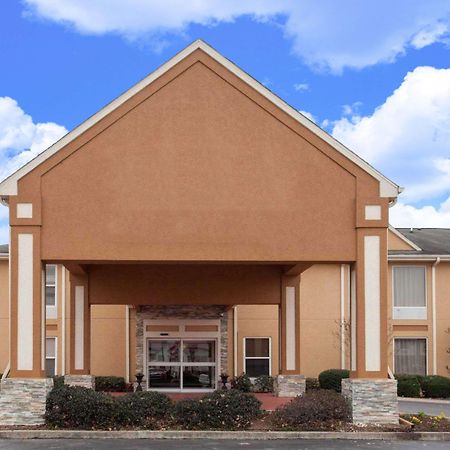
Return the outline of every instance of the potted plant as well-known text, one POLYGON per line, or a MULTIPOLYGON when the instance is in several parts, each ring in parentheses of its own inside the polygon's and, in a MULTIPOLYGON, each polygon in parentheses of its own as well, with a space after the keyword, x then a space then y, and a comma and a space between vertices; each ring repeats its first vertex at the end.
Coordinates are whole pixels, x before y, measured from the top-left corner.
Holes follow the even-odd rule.
POLYGON ((138 392, 142 391, 143 389, 141 385, 142 382, 144 377, 144 374, 140 372, 139 372, 135 374, 137 384, 136 389, 135 391, 138 392))
POLYGON ((220 377, 221 379, 222 385, 222 389, 225 390, 227 389, 227 384, 226 386, 229 377, 227 373, 221 373, 220 377))

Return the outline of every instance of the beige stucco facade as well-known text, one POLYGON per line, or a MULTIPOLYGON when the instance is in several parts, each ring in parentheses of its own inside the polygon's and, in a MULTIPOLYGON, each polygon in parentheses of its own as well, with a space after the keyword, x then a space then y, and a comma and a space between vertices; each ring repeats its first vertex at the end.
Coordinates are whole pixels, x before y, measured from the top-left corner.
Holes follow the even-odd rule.
MULTIPOLYGON (((450 357, 448 351, 450 344, 450 262, 443 261, 435 267, 435 286, 436 318, 433 322, 433 302, 432 261, 421 262, 417 261, 404 262, 390 261, 388 271, 388 366, 394 371, 393 351, 395 338, 427 338, 427 372, 449 376, 450 357), (426 267, 426 287, 427 309, 426 320, 393 320, 392 289, 392 268, 401 265, 426 267)), ((302 273, 300 296, 300 363, 301 373, 309 377, 315 377, 323 370, 330 368, 350 368, 350 266, 346 264, 323 264, 312 266, 302 273)), ((136 321, 136 308, 131 305, 91 305, 91 348, 90 365, 92 374, 122 376, 133 382, 136 369, 136 321)), ((236 305, 229 308, 228 365, 228 374, 233 375, 245 372, 244 346, 245 338, 265 337, 270 338, 270 373, 276 376, 279 372, 279 305, 236 305)), ((57 265, 57 319, 47 319, 46 333, 48 337, 57 337, 57 374, 68 374, 70 355, 70 309, 69 305, 70 281, 69 272, 61 265, 57 265)), ((9 261, 5 256, 0 262, 0 373, 5 369, 9 361, 9 301, 9 261)), ((411 250, 410 246, 395 234, 389 231, 389 250, 411 250)))

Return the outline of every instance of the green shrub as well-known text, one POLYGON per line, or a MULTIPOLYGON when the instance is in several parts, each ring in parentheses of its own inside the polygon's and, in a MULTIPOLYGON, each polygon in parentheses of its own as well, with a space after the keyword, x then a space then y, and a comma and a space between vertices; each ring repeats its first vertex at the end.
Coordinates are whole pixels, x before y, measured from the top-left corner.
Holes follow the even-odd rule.
POLYGON ((277 429, 292 430, 317 430, 337 428, 341 423, 349 420, 350 414, 350 409, 347 401, 343 396, 331 390, 317 390, 308 392, 301 396, 295 398, 287 404, 277 409, 270 417, 271 424, 277 429))
POLYGON ((421 389, 417 376, 413 375, 397 375, 396 373, 395 377, 397 380, 397 392, 398 396, 405 397, 420 397, 421 389))
POLYGON ((112 376, 95 376, 95 390, 102 392, 126 392, 126 385, 124 377, 112 376))
POLYGON ((65 379, 64 376, 55 376, 54 375, 53 380, 54 385, 53 383, 54 388, 56 388, 64 386, 65 379))
POLYGON ((116 404, 115 399, 109 395, 93 391, 94 390, 76 386, 64 386, 52 390, 47 397, 45 418, 48 425, 59 428, 84 429, 107 429, 115 426, 116 404))
POLYGON ((229 390, 218 390, 199 399, 191 399, 181 400, 175 403, 174 410, 174 420, 175 424, 182 428, 191 430, 206 429, 214 429, 237 430, 248 428, 255 419, 259 416, 261 403, 253 394, 243 392, 236 389, 229 390))
POLYGON ((253 390, 256 392, 260 392, 264 393, 269 392, 273 392, 274 384, 274 378, 268 375, 259 375, 255 380, 254 386, 253 390))
POLYGON ((161 423, 170 419, 173 405, 170 399, 163 393, 152 391, 137 392, 120 397, 116 399, 118 406, 116 421, 123 426, 132 426, 143 427, 147 429, 157 429, 161 423))
POLYGON ((421 379, 421 385, 422 391, 424 396, 428 398, 450 398, 450 378, 442 376, 434 376, 426 376, 421 379))
POLYGON ((232 389, 238 390, 242 392, 249 392, 251 391, 253 386, 251 381, 247 374, 243 373, 239 376, 238 376, 231 380, 231 385, 232 389))
POLYGON ((324 371, 320 373, 318 378, 319 380, 319 384, 321 389, 329 389, 333 390, 337 392, 341 392, 341 381, 345 378, 349 378, 349 370, 339 369, 330 369, 324 371))
POLYGON ((84 429, 109 429, 127 427, 141 427, 154 429, 162 426, 169 421, 172 411, 172 403, 165 394, 154 392, 143 392, 130 394, 123 397, 113 397, 106 393, 98 392, 82 387, 65 385, 52 390, 47 398, 45 418, 48 426, 59 428, 84 429))
POLYGON ((306 391, 318 390, 320 387, 319 380, 316 378, 306 378, 306 391))

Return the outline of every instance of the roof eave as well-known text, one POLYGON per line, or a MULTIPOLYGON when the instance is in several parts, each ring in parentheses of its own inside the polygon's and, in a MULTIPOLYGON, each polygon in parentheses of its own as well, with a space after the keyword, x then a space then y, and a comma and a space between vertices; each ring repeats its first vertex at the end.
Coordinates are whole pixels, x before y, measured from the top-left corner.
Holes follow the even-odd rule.
POLYGON ((379 197, 386 197, 392 200, 396 198, 401 191, 401 187, 383 175, 368 163, 306 117, 249 75, 202 40, 196 40, 157 69, 85 121, 54 144, 0 183, 0 196, 13 196, 18 194, 18 181, 24 176, 55 153, 84 132, 135 94, 158 78, 198 48, 206 53, 260 93, 285 112, 314 133, 373 177, 379 181, 379 197))

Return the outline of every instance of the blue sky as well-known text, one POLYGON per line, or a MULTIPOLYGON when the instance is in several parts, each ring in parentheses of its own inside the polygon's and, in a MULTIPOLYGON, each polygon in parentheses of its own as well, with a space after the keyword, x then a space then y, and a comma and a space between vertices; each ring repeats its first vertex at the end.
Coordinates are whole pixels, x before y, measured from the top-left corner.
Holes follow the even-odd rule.
MULTIPOLYGON (((398 226, 450 226, 450 2, 442 0, 359 1, 265 0, 215 0, 192 2, 177 0, 5 0, 0 7, 0 179, 9 174, 197 38, 202 38, 293 106, 311 117, 321 126, 405 188, 398 205, 391 210, 391 222, 398 226)), ((0 242, 7 241, 7 209, 0 207, 0 242)))

